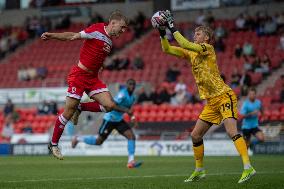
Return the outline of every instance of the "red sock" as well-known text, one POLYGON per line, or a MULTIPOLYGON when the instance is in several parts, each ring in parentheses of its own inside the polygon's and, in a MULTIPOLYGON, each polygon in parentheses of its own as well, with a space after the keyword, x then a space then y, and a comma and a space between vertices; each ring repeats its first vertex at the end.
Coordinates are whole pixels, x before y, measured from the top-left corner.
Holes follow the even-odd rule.
POLYGON ((99 112, 106 112, 105 108, 97 102, 89 102, 85 103, 80 103, 79 108, 82 111, 99 112))
POLYGON ((57 145, 60 138, 64 130, 65 125, 69 121, 65 119, 62 114, 57 118, 55 125, 52 138, 52 143, 53 145, 57 145))

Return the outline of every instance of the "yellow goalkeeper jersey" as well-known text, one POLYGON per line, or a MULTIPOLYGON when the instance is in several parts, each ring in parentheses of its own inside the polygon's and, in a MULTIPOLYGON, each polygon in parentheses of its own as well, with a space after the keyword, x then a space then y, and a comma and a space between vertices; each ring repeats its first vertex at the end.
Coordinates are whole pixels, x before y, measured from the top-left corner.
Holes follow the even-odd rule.
POLYGON ((192 72, 196 82, 201 99, 206 99, 218 96, 228 91, 233 90, 227 85, 226 85, 220 75, 216 61, 216 55, 213 46, 205 43, 201 44, 197 44, 190 42, 185 38, 177 31, 173 35, 176 40, 181 47, 171 46, 166 38, 161 38, 162 50, 168 54, 175 55, 175 56, 187 59, 190 64, 191 62, 192 72))

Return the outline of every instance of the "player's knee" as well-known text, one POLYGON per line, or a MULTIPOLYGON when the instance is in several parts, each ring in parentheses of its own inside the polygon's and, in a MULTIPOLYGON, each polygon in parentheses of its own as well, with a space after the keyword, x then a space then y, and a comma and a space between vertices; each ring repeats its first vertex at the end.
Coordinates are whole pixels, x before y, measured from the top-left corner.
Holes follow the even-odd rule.
POLYGON ((70 120, 76 110, 76 108, 68 107, 67 106, 64 110, 63 115, 67 120, 70 120))
POLYGON ((191 136, 193 141, 197 141, 202 140, 202 136, 200 134, 193 132, 192 131, 191 136))

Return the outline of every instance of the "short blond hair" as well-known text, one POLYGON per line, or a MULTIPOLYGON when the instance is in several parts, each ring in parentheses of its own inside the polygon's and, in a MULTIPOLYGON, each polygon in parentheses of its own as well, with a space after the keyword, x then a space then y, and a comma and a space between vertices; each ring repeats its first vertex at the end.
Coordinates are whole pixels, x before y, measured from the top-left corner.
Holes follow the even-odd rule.
POLYGON ((214 32, 210 27, 206 26, 200 26, 196 28, 195 31, 201 31, 206 34, 209 38, 208 42, 211 43, 213 42, 214 38, 214 32))
POLYGON ((109 17, 109 22, 113 20, 124 20, 127 25, 129 24, 129 19, 120 12, 122 11, 116 10, 112 12, 109 17))

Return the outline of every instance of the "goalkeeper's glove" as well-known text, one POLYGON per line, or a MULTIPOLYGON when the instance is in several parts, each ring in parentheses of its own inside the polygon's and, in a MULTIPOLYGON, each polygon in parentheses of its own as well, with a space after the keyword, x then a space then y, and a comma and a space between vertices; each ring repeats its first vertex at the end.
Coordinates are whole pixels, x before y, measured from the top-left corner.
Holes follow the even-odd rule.
POLYGON ((168 10, 164 11, 163 11, 161 15, 166 22, 167 22, 167 26, 172 33, 175 33, 173 32, 177 31, 175 27, 174 26, 174 19, 172 13, 168 10))

